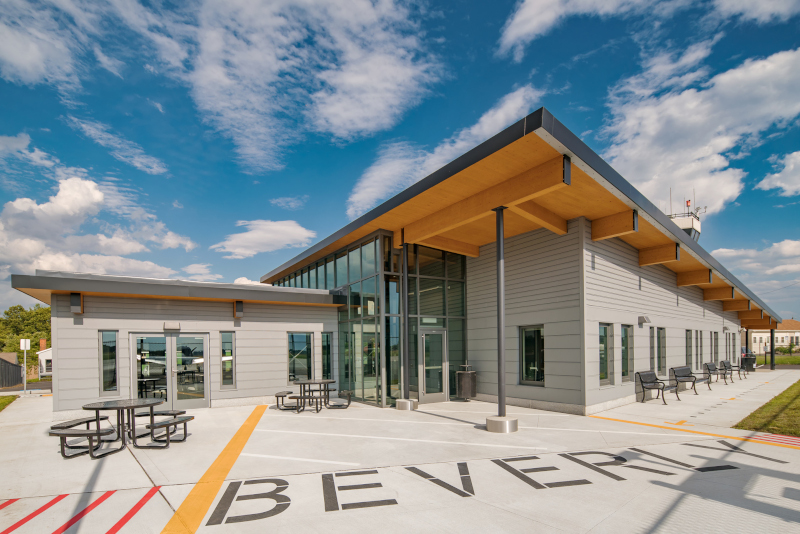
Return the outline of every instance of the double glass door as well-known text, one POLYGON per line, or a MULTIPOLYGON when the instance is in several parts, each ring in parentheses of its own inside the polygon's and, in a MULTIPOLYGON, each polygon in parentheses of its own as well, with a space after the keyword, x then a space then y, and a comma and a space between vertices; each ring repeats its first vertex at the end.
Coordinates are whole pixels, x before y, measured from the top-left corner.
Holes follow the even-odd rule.
POLYGON ((449 387, 448 383, 449 369, 447 354, 447 338, 445 330, 421 329, 419 336, 419 348, 420 356, 418 360, 419 392, 419 403, 442 402, 447 401, 449 397, 449 387))
POLYGON ((137 397, 142 398, 164 398, 166 409, 188 409, 208 406, 208 367, 205 362, 208 348, 208 334, 168 334, 132 334, 132 345, 135 351, 135 374, 137 397))

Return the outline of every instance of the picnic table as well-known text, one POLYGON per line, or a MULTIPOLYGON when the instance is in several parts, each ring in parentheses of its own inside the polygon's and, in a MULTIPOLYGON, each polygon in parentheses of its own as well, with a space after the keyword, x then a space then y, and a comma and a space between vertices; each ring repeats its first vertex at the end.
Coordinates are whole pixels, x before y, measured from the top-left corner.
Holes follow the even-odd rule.
POLYGON ((337 381, 330 379, 320 379, 316 380, 307 380, 295 381, 294 384, 300 386, 300 395, 301 399, 298 399, 298 402, 302 402, 304 406, 307 400, 309 400, 309 405, 311 405, 311 400, 305 397, 310 397, 317 393, 323 397, 322 400, 325 406, 329 406, 330 394, 330 384, 333 384, 337 381), (318 386, 315 390, 314 386, 318 386))
POLYGON ((126 433, 128 433, 132 440, 136 433, 135 410, 141 408, 149 408, 151 425, 154 423, 154 418, 153 407, 164 403, 164 399, 148 398, 143 399, 129 399, 106 401, 87 404, 82 407, 84 410, 95 411, 97 429, 100 429, 100 411, 117 411, 117 439, 113 440, 121 439, 122 443, 120 448, 114 452, 127 448, 126 439, 126 433), (125 418, 126 412, 128 416, 127 424, 125 418))
POLYGON ((142 395, 142 392, 144 398, 147 398, 148 388, 148 382, 153 383, 151 389, 155 390, 154 389, 155 383, 161 379, 159 378, 138 378, 138 382, 143 384, 143 392, 140 389, 139 394, 142 395))

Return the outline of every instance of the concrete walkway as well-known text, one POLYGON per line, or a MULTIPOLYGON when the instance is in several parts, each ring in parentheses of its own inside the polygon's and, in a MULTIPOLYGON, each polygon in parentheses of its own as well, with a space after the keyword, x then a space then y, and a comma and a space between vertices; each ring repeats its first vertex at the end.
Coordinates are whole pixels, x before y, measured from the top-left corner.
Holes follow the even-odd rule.
POLYGON ((45 436, 52 419, 50 397, 21 397, 0 414, 0 534, 44 532, 365 532, 540 531, 569 532, 630 532, 686 529, 713 532, 734 530, 800 531, 800 439, 792 441, 729 428, 800 378, 800 371, 778 370, 753 372, 747 380, 698 386, 698 393, 667 394, 667 407, 655 399, 584 417, 511 407, 508 411, 520 418, 520 432, 510 435, 487 434, 481 425, 497 406, 478 402, 424 405, 416 413, 354 405, 346 410, 297 413, 244 407, 195 410, 189 440, 164 450, 130 450, 95 462, 84 456, 67 462, 58 455, 58 440, 45 436))

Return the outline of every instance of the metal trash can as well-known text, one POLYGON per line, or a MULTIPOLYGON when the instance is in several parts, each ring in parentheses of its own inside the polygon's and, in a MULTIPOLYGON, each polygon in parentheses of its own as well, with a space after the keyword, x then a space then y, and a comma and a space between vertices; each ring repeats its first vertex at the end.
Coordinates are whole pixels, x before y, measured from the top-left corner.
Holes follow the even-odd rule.
POLYGON ((756 356, 741 356, 741 362, 747 372, 754 372, 755 370, 756 356))
POLYGON ((477 377, 476 372, 471 370, 472 365, 461 365, 462 370, 456 372, 456 397, 468 401, 476 396, 477 390, 477 377))

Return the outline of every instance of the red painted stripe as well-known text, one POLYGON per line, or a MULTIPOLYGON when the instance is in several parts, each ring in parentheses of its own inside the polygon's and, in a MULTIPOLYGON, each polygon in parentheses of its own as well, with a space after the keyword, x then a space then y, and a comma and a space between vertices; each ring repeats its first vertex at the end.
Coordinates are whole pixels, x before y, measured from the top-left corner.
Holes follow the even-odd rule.
POLYGON ((0 510, 1 510, 19 500, 20 499, 11 499, 1 504, 0 505, 0 510))
POLYGON ((144 497, 135 504, 133 508, 124 515, 106 534, 116 534, 150 499, 159 491, 160 487, 153 487, 146 493, 144 497))
POLYGON ((800 438, 789 436, 773 434, 769 434, 767 435, 763 435, 758 437, 758 439, 770 439, 778 441, 795 442, 800 441, 800 438))
POLYGON ((800 440, 796 439, 783 438, 771 437, 759 437, 760 440, 773 442, 780 443, 784 443, 796 445, 800 444, 800 440))
POLYGON ((112 490, 105 493, 100 497, 89 505, 83 510, 77 514, 71 519, 69 521, 53 532, 53 534, 62 534, 68 530, 72 526, 80 520, 91 511, 111 496, 117 490, 112 490))
POLYGON ((0 533, 1 534, 7 534, 15 530, 62 500, 68 496, 68 494, 64 494, 56 497, 35 511, 0 533))

